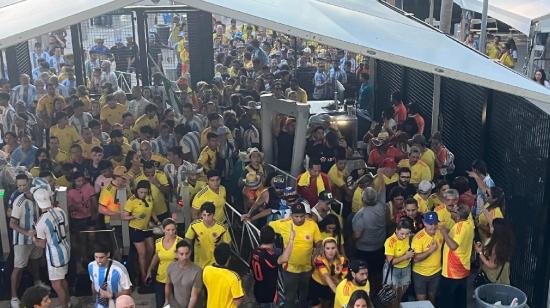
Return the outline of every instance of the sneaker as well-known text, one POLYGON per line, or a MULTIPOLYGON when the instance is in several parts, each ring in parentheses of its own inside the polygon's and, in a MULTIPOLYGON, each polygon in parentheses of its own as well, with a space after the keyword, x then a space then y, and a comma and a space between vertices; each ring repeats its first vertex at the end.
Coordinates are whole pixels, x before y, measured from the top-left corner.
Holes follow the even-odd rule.
POLYGON ((18 298, 12 298, 10 302, 10 307, 13 308, 20 308, 20 302, 18 298))

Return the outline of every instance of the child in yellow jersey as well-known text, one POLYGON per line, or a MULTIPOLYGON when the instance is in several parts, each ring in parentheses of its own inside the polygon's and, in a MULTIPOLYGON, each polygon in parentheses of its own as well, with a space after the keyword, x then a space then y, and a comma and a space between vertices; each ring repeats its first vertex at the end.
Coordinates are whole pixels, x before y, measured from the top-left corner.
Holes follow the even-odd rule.
POLYGON ((397 296, 391 304, 391 307, 399 307, 400 300, 407 289, 411 281, 411 270, 410 266, 414 253, 410 246, 410 237, 411 223, 409 218, 402 218, 397 225, 395 233, 386 240, 384 244, 385 249, 386 261, 384 268, 384 282, 391 285, 397 293, 397 296), (390 270, 391 266, 394 268, 390 270))
POLYGON ((185 237, 190 243, 194 242, 194 263, 203 268, 208 265, 214 264, 214 250, 217 245, 222 242, 229 243, 231 240, 229 233, 225 227, 214 219, 216 208, 212 202, 206 202, 200 207, 201 218, 193 222, 190 226, 185 235, 185 237))
POLYGON ((122 219, 129 221, 130 240, 134 245, 138 254, 138 258, 140 273, 142 279, 141 283, 146 283, 147 266, 150 262, 150 256, 152 256, 154 252, 154 244, 152 231, 149 228, 149 223, 152 218, 158 226, 159 222, 153 211, 151 194, 151 186, 149 182, 144 180, 137 183, 135 194, 129 198, 125 205, 124 210, 122 213, 122 219))
POLYGON ((313 307, 319 308, 328 303, 334 298, 334 294, 337 286, 346 276, 348 272, 348 263, 344 256, 341 256, 338 250, 338 245, 336 239, 332 237, 328 237, 322 241, 322 250, 318 256, 313 259, 314 269, 310 283, 310 289, 308 294, 310 302, 313 307))

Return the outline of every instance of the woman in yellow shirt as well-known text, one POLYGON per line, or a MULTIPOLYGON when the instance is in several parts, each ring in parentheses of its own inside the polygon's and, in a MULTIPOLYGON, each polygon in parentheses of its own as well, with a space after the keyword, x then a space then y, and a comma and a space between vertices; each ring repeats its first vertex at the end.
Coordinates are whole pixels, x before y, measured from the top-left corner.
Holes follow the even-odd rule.
POLYGON ((483 207, 479 216, 477 226, 479 231, 480 239, 482 244, 486 244, 486 241, 490 238, 493 231, 493 227, 492 223, 495 218, 504 218, 503 213, 505 205, 505 195, 503 190, 499 187, 491 187, 489 191, 489 195, 486 203, 483 207))
POLYGON ((385 249, 386 262, 384 265, 384 284, 392 285, 397 294, 397 296, 391 304, 390 307, 398 308, 400 304, 400 300, 406 291, 411 281, 411 261, 414 256, 414 252, 410 246, 410 238, 411 222, 409 218, 404 217, 398 222, 395 233, 386 240, 384 245, 385 249))
POLYGON ((328 237, 322 241, 322 251, 313 260, 314 269, 310 283, 308 297, 313 308, 326 307, 329 302, 334 299, 334 294, 337 286, 346 276, 348 272, 348 263, 344 256, 340 256, 336 239, 332 237, 328 237))
POLYGON ((340 221, 338 217, 334 214, 328 214, 322 221, 318 223, 321 233, 321 237, 323 240, 330 237, 335 238, 337 243, 339 253, 344 255, 344 241, 342 229, 340 221))
POLYGON ((153 203, 151 195, 151 187, 149 181, 143 180, 139 182, 138 181, 134 195, 129 198, 125 205, 122 215, 122 220, 129 220, 129 226, 130 240, 134 245, 138 254, 138 259, 141 278, 141 283, 145 284, 146 280, 147 266, 150 261, 154 251, 153 233, 149 228, 149 223, 152 218, 158 225, 158 220, 152 210, 153 203))
POLYGON ((165 303, 165 299, 164 292, 167 279, 167 271, 170 264, 175 260, 176 256, 175 252, 177 243, 184 239, 178 236, 177 235, 177 226, 175 221, 170 218, 163 219, 162 226, 164 236, 156 240, 155 247, 155 253, 153 257, 147 273, 147 281, 149 281, 152 277, 153 270, 158 266, 156 273, 155 294, 157 307, 162 307, 163 303, 165 303))

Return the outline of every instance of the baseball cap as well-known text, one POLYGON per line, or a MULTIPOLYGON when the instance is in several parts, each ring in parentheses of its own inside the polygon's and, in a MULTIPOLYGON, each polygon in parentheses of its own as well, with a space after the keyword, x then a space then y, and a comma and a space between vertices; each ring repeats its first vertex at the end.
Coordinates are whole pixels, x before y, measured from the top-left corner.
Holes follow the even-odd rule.
POLYGON ((397 164, 393 158, 385 158, 382 162, 381 164, 381 168, 388 168, 395 169, 397 168, 397 164))
POLYGON ((306 214, 307 212, 307 208, 309 207, 309 203, 305 200, 302 199, 302 200, 291 205, 291 213, 294 214, 306 214))
POLYGON ((284 189, 286 186, 285 180, 283 176, 279 175, 278 175, 273 178, 273 183, 275 187, 275 189, 284 189))
POLYGON ((319 195, 319 200, 322 201, 330 202, 334 201, 334 198, 331 192, 327 190, 323 190, 319 195))
POLYGON ((357 273, 358 272, 362 269, 367 269, 368 267, 366 262, 361 260, 355 259, 350 262, 350 269, 353 273, 357 273))
POLYGON ((114 168, 113 172, 113 176, 119 176, 125 178, 127 178, 127 169, 123 166, 118 166, 114 168))
POLYGON ((32 191, 33 197, 40 209, 46 209, 52 207, 51 198, 50 200, 51 194, 48 190, 47 190, 42 187, 37 187, 32 189, 32 191))
POLYGON ((426 193, 430 191, 430 190, 434 188, 434 184, 431 182, 426 180, 422 180, 419 184, 418 189, 419 192, 426 193))
POLYGON ((433 225, 439 223, 439 221, 438 216, 436 212, 430 211, 432 212, 426 212, 422 215, 424 223, 429 225, 433 225))
POLYGON ((410 144, 415 144, 426 145, 426 139, 423 135, 419 134, 415 134, 409 141, 410 144))

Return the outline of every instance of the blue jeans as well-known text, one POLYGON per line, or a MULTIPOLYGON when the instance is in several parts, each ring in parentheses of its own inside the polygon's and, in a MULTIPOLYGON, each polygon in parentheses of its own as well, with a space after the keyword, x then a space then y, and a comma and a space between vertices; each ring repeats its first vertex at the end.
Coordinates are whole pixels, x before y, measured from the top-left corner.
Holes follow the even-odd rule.
POLYGON ((165 288, 165 284, 157 281, 155 281, 155 293, 156 307, 158 308, 162 308, 164 304, 165 300, 165 294, 164 292, 165 288))

